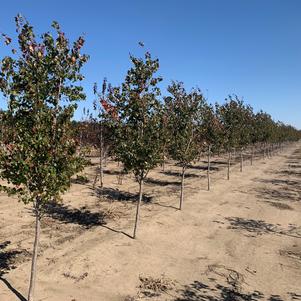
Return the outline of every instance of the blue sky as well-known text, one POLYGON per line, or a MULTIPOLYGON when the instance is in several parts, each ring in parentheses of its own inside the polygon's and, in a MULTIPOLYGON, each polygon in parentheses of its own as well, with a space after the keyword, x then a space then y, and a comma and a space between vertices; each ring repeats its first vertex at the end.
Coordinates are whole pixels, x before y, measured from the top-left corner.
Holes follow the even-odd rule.
MULTIPOLYGON (((0 19, 0 31, 13 35, 14 29, 14 16, 18 13, 24 14, 40 34, 48 30, 52 20, 57 20, 71 40, 84 32, 86 36, 85 52, 90 55, 91 59, 84 69, 85 80, 84 85, 88 100, 81 105, 76 115, 77 120, 81 117, 81 107, 91 105, 93 98, 92 90, 94 82, 101 82, 104 77, 114 84, 121 83, 129 66, 129 52, 140 56, 144 53, 138 46, 138 41, 143 41, 147 50, 160 59, 160 74, 164 79, 162 86, 163 95, 171 80, 182 80, 188 89, 197 85, 211 102, 222 102, 228 94, 236 93, 253 106, 255 110, 263 109, 272 115, 275 120, 282 120, 301 129, 301 1, 297 0, 135 0, 112 0, 108 1, 84 0, 10 0, 1 2, 0 19)), ((0 47, 0 58, 4 55, 3 47, 0 47)))

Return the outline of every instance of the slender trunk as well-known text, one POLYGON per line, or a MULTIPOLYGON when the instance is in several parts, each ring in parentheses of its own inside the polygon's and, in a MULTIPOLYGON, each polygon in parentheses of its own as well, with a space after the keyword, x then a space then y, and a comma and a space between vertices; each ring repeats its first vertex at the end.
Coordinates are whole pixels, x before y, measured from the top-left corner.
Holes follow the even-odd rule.
POLYGON ((212 146, 208 145, 208 162, 207 173, 208 187, 208 191, 210 191, 210 159, 211 147, 212 146))
POLYGON ((100 154, 100 160, 99 164, 101 165, 99 165, 100 169, 100 187, 103 188, 103 152, 101 149, 100 154))
POLYGON ((101 129, 100 127, 100 159, 99 163, 100 171, 99 169, 100 173, 100 184, 102 189, 103 187, 103 162, 104 152, 103 129, 102 122, 100 125, 101 129))
POLYGON ((164 173, 165 169, 165 145, 163 148, 163 156, 162 160, 163 158, 162 163, 162 170, 164 173))
POLYGON ((240 154, 240 172, 242 172, 243 168, 243 152, 241 147, 240 154))
POLYGON ((38 251, 40 232, 40 215, 38 210, 36 211, 35 212, 35 220, 36 218, 35 225, 35 237, 34 242, 32 259, 31 270, 30 282, 28 296, 28 301, 34 301, 34 294, 36 278, 37 268, 37 261, 38 251))
POLYGON ((104 167, 107 167, 108 159, 108 151, 106 150, 105 149, 103 157, 104 161, 104 165, 103 163, 104 167))
POLYGON ((227 176, 227 180, 231 179, 230 178, 230 172, 231 158, 231 152, 229 149, 228 154, 228 165, 227 176))
POLYGON ((93 190, 95 188, 98 177, 98 173, 97 173, 94 178, 93 185, 93 190))
POLYGON ((135 223, 133 235, 133 239, 137 238, 136 237, 136 234, 139 220, 140 212, 140 207, 143 196, 143 186, 144 182, 143 179, 140 179, 139 182, 139 198, 137 204, 136 212, 135 223))
POLYGON ((179 210, 182 210, 184 197, 184 188, 185 172, 186 168, 184 167, 182 168, 181 181, 181 185, 180 200, 179 210))
POLYGON ((102 127, 102 123, 100 126, 100 133, 99 150, 99 172, 97 172, 96 176, 95 176, 93 184, 93 188, 95 188, 98 177, 99 177, 101 190, 103 187, 103 159, 104 155, 103 138, 102 127))
POLYGON ((250 161, 251 167, 253 165, 253 161, 254 151, 254 146, 252 146, 251 151, 251 163, 250 161))

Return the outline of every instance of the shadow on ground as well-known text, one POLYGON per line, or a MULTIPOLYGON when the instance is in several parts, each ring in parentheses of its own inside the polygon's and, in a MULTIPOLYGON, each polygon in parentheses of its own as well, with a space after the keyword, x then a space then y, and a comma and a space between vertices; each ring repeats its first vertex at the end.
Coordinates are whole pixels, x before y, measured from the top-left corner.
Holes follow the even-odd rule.
POLYGON ((10 241, 6 241, 2 243, 0 243, 0 276, 1 278, 4 274, 13 269, 17 267, 14 264, 14 260, 18 255, 22 254, 22 251, 14 250, 5 250, 11 243, 10 241))
MULTIPOLYGON (((105 188, 99 188, 93 189, 93 194, 96 194, 97 197, 103 198, 109 201, 130 202, 135 202, 139 199, 139 195, 134 193, 118 190, 120 189, 109 188, 103 187, 105 188)), ((146 194, 144 194, 143 198, 143 202, 147 203, 151 202, 153 198, 150 196, 146 194)))
POLYGON ((146 184, 152 184, 160 186, 180 186, 181 184, 181 182, 179 181, 170 181, 158 179, 151 178, 147 178, 145 181, 146 184))
POLYGON ((275 294, 268 296, 264 296, 264 294, 256 290, 249 293, 245 293, 240 289, 232 285, 225 285, 217 284, 215 279, 211 278, 208 279, 213 283, 210 285, 199 281, 195 281, 190 284, 185 286, 183 290, 179 291, 180 296, 173 301, 257 301, 261 300, 272 301, 287 301, 289 300, 294 301, 301 300, 301 295, 296 293, 291 292, 287 292, 285 297, 280 296, 275 294))
MULTIPOLYGON (((165 175, 177 177, 181 177, 181 172, 179 171, 180 172, 172 171, 161 171, 161 173, 165 174, 165 175)), ((185 178, 200 178, 200 175, 196 174, 189 173, 185 173, 185 178)))
MULTIPOLYGON (((208 169, 208 167, 204 165, 194 165, 190 164, 189 166, 188 164, 188 168, 191 169, 195 169, 205 171, 209 170, 208 169)), ((220 169, 219 167, 213 166, 212 165, 212 161, 211 163, 210 170, 213 171, 219 171, 220 169)))
POLYGON ((50 203, 45 210, 46 215, 56 220, 58 220, 64 223, 68 223, 77 224, 84 227, 88 229, 97 226, 102 226, 106 224, 105 219, 105 215, 100 212, 92 212, 88 210, 83 207, 82 209, 72 208, 68 206, 58 203, 50 203))
POLYGON ((6 242, 0 243, 0 281, 2 281, 7 287, 18 299, 22 301, 26 301, 26 298, 20 293, 10 284, 8 280, 4 279, 3 276, 11 270, 16 268, 16 261, 20 261, 22 255, 23 259, 28 255, 26 253, 24 257, 24 250, 5 250, 10 244, 12 242, 8 241, 4 241, 6 242))
POLYGON ((268 187, 265 186, 256 188, 255 191, 257 197, 269 200, 284 201, 289 201, 293 202, 300 201, 301 193, 301 182, 293 180, 285 179, 254 179, 255 182, 265 184, 270 186, 268 187))
POLYGON ((301 238, 301 227, 291 224, 290 223, 287 229, 282 228, 278 225, 271 224, 261 220, 248 219, 239 217, 229 217, 225 219, 230 222, 230 226, 227 227, 230 229, 238 230, 250 233, 255 234, 256 236, 264 234, 274 234, 288 236, 296 238, 301 238))
MULTIPOLYGON (((231 286, 224 286, 220 284, 215 284, 214 286, 210 286, 199 281, 195 281, 190 284, 185 286, 183 290, 180 292, 180 296, 174 301, 254 301, 263 299, 264 295, 257 291, 247 294, 239 292, 238 290, 231 286)), ((279 299, 277 301, 283 301, 285 300, 279 299)))

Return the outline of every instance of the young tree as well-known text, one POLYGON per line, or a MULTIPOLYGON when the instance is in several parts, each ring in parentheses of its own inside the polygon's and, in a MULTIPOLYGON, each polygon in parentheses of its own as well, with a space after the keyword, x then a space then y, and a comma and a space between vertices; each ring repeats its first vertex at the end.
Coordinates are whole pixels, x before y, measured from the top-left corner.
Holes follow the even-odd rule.
POLYGON ((6 56, 1 60, 0 87, 2 93, 7 99, 7 110, 3 113, 1 121, 5 128, 2 134, 0 154, 0 178, 6 181, 8 185, 2 185, 1 189, 10 194, 15 194, 26 204, 32 204, 33 211, 35 218, 35 233, 28 301, 33 301, 36 275, 38 250, 40 231, 40 223, 44 210, 50 202, 59 200, 61 193, 65 192, 70 185, 70 178, 83 167, 83 159, 77 155, 75 142, 72 137, 71 128, 71 119, 76 108, 76 101, 86 98, 78 84, 83 78, 80 72, 81 67, 88 60, 87 56, 79 54, 85 40, 81 37, 70 47, 68 41, 57 22, 53 22, 52 26, 55 33, 54 37, 49 31, 37 39, 32 26, 24 19, 19 14, 16 18, 19 51, 13 49, 14 56, 6 56))
POLYGON ((242 170, 242 147, 245 145, 249 138, 246 125, 246 112, 250 108, 245 106, 243 101, 236 96, 229 96, 229 99, 226 99, 226 103, 222 105, 216 104, 216 112, 219 119, 223 127, 225 145, 228 151, 228 164, 227 179, 230 180, 231 153, 231 149, 235 147, 241 147, 241 172, 242 170))
POLYGON ((255 126, 254 130, 256 137, 257 141, 262 145, 263 149, 263 158, 265 158, 267 154, 267 145, 271 138, 272 134, 273 121, 271 116, 263 111, 259 111, 255 116, 255 126))
POLYGON ((161 131, 160 129, 162 144, 162 162, 161 160, 162 171, 165 171, 165 165, 166 157, 168 153, 168 147, 169 143, 172 138, 170 135, 168 127, 169 121, 169 112, 166 105, 163 105, 161 116, 161 123, 160 121, 161 127, 161 131))
POLYGON ((171 139, 169 145, 169 153, 173 159, 177 161, 182 168, 181 177, 181 188, 179 209, 182 209, 184 197, 184 187, 185 173, 189 164, 199 156, 199 139, 202 107, 204 106, 205 100, 199 89, 194 89, 189 93, 186 92, 182 82, 173 82, 168 88, 168 92, 172 95, 164 99, 169 113, 169 130, 171 139))
POLYGON ((208 192, 210 189, 210 172, 211 158, 211 154, 217 150, 219 150, 223 142, 223 129, 221 124, 215 113, 213 106, 209 104, 205 103, 202 110, 202 120, 200 132, 200 136, 201 144, 207 146, 207 186, 208 192))
POLYGON ((93 187, 95 187, 98 177, 100 181, 100 186, 103 190, 104 167, 105 163, 105 159, 107 158, 109 150, 113 145, 112 141, 114 140, 113 133, 111 126, 110 115, 110 108, 108 105, 112 87, 107 83, 107 79, 103 79, 102 88, 101 92, 97 92, 97 84, 94 84, 94 94, 96 97, 93 104, 93 109, 96 114, 91 121, 94 125, 94 138, 93 145, 98 149, 99 153, 99 168, 94 180, 93 187))
POLYGON ((148 172, 159 164, 161 160, 161 145, 160 124, 162 107, 157 97, 160 95, 160 90, 157 85, 162 79, 159 77, 154 77, 159 68, 159 59, 152 59, 150 52, 146 52, 144 58, 137 58, 131 55, 130 57, 133 67, 128 70, 125 80, 120 89, 116 88, 111 88, 111 92, 107 99, 102 105, 107 107, 106 110, 112 121, 114 134, 114 152, 118 160, 122 162, 125 170, 133 173, 139 185, 139 198, 137 204, 133 238, 136 238, 141 202, 143 198, 143 185, 148 172))

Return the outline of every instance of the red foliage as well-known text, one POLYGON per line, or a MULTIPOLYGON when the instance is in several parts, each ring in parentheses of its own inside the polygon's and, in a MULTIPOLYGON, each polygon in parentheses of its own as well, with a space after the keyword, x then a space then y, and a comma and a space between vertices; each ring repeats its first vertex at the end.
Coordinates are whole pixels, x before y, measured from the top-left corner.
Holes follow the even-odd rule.
POLYGON ((112 117, 112 118, 116 120, 118 119, 118 115, 117 112, 116 107, 115 107, 109 103, 108 102, 107 100, 103 99, 101 99, 100 102, 102 106, 106 113, 112 117))

